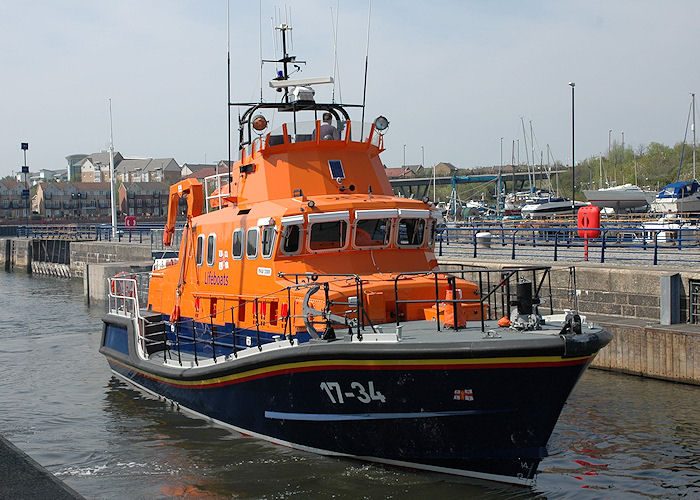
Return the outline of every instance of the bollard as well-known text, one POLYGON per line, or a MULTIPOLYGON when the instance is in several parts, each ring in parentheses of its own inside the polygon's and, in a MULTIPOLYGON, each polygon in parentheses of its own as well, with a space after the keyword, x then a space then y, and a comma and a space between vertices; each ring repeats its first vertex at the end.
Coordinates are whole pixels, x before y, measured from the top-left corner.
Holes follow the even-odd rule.
POLYGON ((601 242, 601 261, 599 262, 603 263, 605 262, 605 258, 606 238, 606 232, 602 230, 601 235, 602 239, 601 242))

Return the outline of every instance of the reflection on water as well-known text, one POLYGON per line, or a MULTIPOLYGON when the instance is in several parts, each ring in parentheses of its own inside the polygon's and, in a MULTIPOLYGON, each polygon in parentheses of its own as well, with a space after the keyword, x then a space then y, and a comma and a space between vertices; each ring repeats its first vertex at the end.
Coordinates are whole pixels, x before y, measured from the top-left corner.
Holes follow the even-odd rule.
POLYGON ((624 494, 647 496, 699 496, 700 388, 589 370, 574 391, 549 442, 550 456, 541 463, 539 479, 533 489, 505 486, 440 475, 317 456, 266 443, 219 428, 183 414, 113 378, 103 357, 97 352, 101 330, 101 307, 88 308, 83 302, 80 282, 0 273, 0 402, 0 432, 85 496, 92 498, 152 498, 175 497, 200 498, 298 498, 321 497, 350 498, 463 498, 473 496, 492 498, 566 497, 584 494, 606 497, 624 494))

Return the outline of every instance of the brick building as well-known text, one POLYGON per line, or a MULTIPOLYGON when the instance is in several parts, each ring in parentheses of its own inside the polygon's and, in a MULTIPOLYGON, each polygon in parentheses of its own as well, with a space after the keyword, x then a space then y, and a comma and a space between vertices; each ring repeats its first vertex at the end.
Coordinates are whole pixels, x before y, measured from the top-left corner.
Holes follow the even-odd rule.
POLYGON ((162 182, 131 182, 122 184, 119 189, 119 200, 118 205, 119 209, 123 215, 153 217, 161 217, 167 215, 167 207, 169 192, 169 185, 162 182))
POLYGON ((0 181, 0 219, 16 219, 28 217, 29 211, 29 200, 22 197, 22 191, 26 188, 24 183, 13 181, 0 181))
POLYGON ((46 219, 69 218, 102 218, 110 216, 110 182, 99 183, 91 182, 58 182, 56 183, 40 183, 37 188, 37 193, 35 197, 35 210, 46 219))

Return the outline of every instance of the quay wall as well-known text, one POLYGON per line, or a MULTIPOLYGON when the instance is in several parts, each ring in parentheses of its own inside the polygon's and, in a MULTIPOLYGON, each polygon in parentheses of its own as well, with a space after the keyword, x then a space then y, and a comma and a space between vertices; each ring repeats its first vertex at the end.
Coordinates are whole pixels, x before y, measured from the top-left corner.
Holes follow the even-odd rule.
POLYGON ((75 242, 71 243, 70 252, 70 263, 71 275, 76 278, 83 278, 85 275, 88 264, 109 264, 119 262, 129 263, 136 262, 152 261, 151 248, 149 243, 137 243, 97 241, 92 241, 88 242, 75 242))
MULTIPOLYGON (((586 314, 598 314, 641 319, 659 323, 661 312, 661 277, 679 274, 681 283, 680 296, 680 312, 681 324, 689 321, 689 280, 700 280, 700 268, 690 267, 683 270, 644 266, 620 266, 610 267, 598 264, 586 263, 575 263, 576 291, 579 311, 586 314)), ((570 264, 551 265, 552 300, 555 311, 574 307, 573 297, 569 297, 569 290, 574 289, 569 270, 570 264)), ((540 262, 512 261, 500 261, 492 262, 451 259, 440 259, 441 269, 450 270, 451 266, 463 264, 484 266, 490 269, 516 266, 547 265, 540 262)))
MULTIPOLYGON (((700 325, 688 323, 688 289, 690 280, 700 280, 700 270, 692 269, 687 270, 650 268, 642 266, 610 267, 586 263, 576 263, 576 292, 579 311, 589 319, 602 326, 613 334, 612 342, 600 352, 591 365, 595 368, 678 382, 700 385, 700 325), (679 273, 681 280, 680 305, 680 323, 671 325, 661 325, 661 277, 679 273)), ((551 272, 552 302, 555 312, 574 307, 572 278, 569 272, 569 265, 554 265, 551 272)), ((543 265, 539 262, 493 262, 440 259, 441 270, 449 270, 460 264, 472 264, 494 269, 512 266, 543 265)), ((546 300, 541 310, 548 312, 549 308, 547 283, 545 282, 541 296, 546 300)))

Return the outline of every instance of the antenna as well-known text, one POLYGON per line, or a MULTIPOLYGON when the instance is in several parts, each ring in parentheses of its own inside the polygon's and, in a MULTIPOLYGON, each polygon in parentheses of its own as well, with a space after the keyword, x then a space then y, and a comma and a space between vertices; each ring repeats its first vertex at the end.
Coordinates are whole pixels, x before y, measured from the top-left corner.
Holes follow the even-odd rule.
MULTIPOLYGON (((227 0, 227 104, 228 126, 228 161, 227 159, 228 172, 229 194, 231 193, 231 185, 232 181, 231 172, 231 106, 230 63, 230 0, 227 0)), ((219 175, 218 164, 217 162, 216 167, 217 180, 219 175)))
POLYGON ((335 19, 334 21, 333 16, 333 7, 330 8, 331 12, 331 18, 333 30, 334 46, 334 57, 333 78, 334 82, 332 92, 332 97, 331 102, 335 103, 335 83, 337 75, 337 68, 338 64, 337 59, 337 37, 338 27, 339 5, 339 0, 338 0, 337 5, 335 19))
POLYGON ((371 0, 369 0, 368 11, 367 35, 366 54, 365 63, 363 92, 362 111, 361 126, 360 141, 363 137, 365 110, 367 81, 368 63, 369 42, 370 36, 370 31, 371 9, 371 0))
POLYGON ((263 73, 262 40, 262 0, 259 0, 259 48, 260 70, 260 102, 263 103, 263 73))

